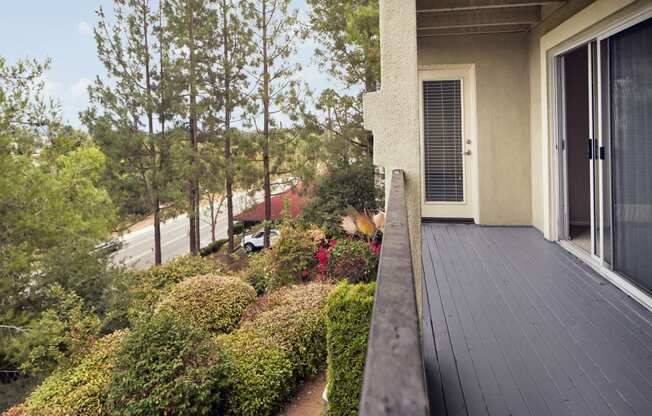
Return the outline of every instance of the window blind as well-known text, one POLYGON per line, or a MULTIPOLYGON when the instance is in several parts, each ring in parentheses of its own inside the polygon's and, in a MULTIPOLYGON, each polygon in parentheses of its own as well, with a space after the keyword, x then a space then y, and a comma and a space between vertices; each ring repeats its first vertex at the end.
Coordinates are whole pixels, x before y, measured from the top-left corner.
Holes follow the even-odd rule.
POLYGON ((425 186, 426 202, 464 202, 464 190, 462 142, 462 121, 461 80, 456 80, 423 81, 424 125, 424 148, 425 186))

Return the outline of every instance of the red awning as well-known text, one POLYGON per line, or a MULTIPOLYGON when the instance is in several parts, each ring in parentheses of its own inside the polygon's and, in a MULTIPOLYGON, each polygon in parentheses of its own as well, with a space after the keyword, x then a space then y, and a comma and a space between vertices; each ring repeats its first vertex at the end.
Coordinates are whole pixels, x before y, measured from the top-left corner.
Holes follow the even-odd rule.
MULTIPOLYGON (((271 219, 278 219, 282 217, 284 208, 288 206, 289 215, 293 218, 299 216, 306 202, 303 196, 299 195, 301 185, 294 186, 288 190, 278 194, 272 195, 271 202, 271 219)), ((264 201, 233 217, 237 221, 262 222, 265 218, 265 212, 264 201)))

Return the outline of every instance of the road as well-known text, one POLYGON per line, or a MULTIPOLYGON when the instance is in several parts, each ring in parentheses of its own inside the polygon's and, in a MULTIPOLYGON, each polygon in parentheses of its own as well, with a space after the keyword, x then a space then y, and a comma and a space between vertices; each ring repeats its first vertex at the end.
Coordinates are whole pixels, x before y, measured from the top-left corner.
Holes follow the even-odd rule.
MULTIPOLYGON (((129 268, 144 269, 154 264, 154 229, 151 225, 121 236, 120 240, 124 246, 111 257, 116 264, 123 264, 129 268)), ((162 260, 165 262, 175 257, 189 252, 188 215, 184 214, 170 219, 161 224, 161 240, 162 260)), ((243 192, 234 194, 234 210, 236 214, 263 200, 263 192, 258 192, 252 198, 243 192)), ((206 205, 200 210, 201 220, 200 231, 202 248, 211 242, 210 209, 206 205)), ((216 239, 227 238, 227 220, 226 207, 223 206, 217 221, 216 232, 216 239)))

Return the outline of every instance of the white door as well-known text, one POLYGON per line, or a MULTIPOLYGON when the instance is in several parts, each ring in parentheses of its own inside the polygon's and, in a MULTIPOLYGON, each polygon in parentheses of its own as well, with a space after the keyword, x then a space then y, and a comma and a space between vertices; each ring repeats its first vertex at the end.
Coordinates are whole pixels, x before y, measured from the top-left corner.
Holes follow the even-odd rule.
POLYGON ((423 69, 419 73, 421 103, 422 189, 422 216, 430 218, 468 219, 476 217, 475 202, 475 181, 474 174, 477 149, 474 127, 475 123, 475 107, 473 65, 423 69))

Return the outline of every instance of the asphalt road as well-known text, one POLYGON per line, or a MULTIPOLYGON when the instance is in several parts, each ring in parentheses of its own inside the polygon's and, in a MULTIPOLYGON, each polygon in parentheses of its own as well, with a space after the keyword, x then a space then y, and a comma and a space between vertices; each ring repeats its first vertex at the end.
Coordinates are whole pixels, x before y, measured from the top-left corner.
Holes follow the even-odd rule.
MULTIPOLYGON (((122 248, 113 255, 113 261, 131 268, 144 269, 154 264, 154 229, 151 225, 124 235, 120 239, 123 244, 122 248)), ((162 259, 164 263, 173 258, 189 252, 188 218, 186 213, 177 217, 169 219, 161 225, 161 233, 162 259)), ((234 210, 236 214, 257 203, 261 202, 263 198, 261 191, 250 198, 245 192, 234 194, 234 210)), ((210 210, 207 206, 201 208, 201 223, 200 228, 201 244, 202 248, 211 242, 210 210)), ((216 229, 216 239, 227 238, 227 217, 225 204, 218 217, 216 229)))

